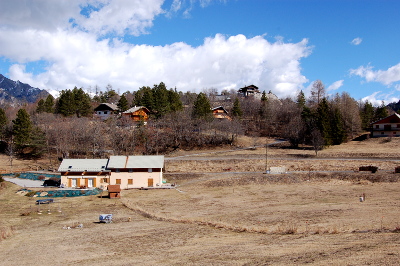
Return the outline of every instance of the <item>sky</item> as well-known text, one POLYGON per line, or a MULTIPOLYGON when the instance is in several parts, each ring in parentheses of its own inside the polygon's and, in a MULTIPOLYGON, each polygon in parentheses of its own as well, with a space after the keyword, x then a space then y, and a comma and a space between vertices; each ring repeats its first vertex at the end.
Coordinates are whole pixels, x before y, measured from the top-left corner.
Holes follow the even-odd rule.
POLYGON ((214 88, 219 91, 237 89, 254 83, 261 91, 272 92, 281 98, 294 97, 302 90, 308 96, 313 83, 321 79, 329 96, 346 92, 356 100, 369 101, 376 105, 400 101, 400 1, 396 0, 56 0, 0 0, 0 74, 55 94, 60 91, 80 87, 94 94, 96 87, 104 92, 109 83, 116 92, 135 91, 144 86, 151 86, 164 82, 168 88, 175 88, 179 91, 203 92, 214 88))

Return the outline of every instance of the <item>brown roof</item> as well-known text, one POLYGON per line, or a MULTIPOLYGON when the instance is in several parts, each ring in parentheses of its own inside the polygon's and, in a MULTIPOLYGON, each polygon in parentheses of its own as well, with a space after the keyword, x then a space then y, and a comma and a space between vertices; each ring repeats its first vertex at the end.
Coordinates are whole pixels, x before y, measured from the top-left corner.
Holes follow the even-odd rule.
POLYGON ((108 185, 108 191, 111 192, 121 192, 121 190, 120 185, 108 185))

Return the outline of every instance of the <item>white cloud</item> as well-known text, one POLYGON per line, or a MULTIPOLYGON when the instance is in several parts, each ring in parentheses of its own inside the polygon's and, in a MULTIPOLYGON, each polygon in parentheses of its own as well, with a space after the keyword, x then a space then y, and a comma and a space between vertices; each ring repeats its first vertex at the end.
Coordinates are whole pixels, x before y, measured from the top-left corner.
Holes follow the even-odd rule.
POLYGON ((358 37, 354 39, 351 41, 351 44, 356 45, 360 45, 362 41, 362 39, 358 37))
POLYGON ((339 80, 335 82, 330 85, 327 89, 328 93, 330 91, 332 91, 336 90, 343 86, 343 84, 344 80, 339 80))
POLYGON ((87 33, 79 32, 58 31, 54 34, 29 30, 23 32, 0 34, 0 44, 7 49, 0 51, 4 56, 23 63, 38 60, 45 60, 49 62, 45 72, 37 76, 24 72, 24 68, 19 65, 19 73, 10 68, 10 78, 23 80, 24 73, 34 86, 39 86, 44 89, 70 89, 75 86, 86 87, 98 85, 104 88, 109 83, 122 90, 135 90, 142 86, 151 86, 162 81, 171 87, 176 87, 180 90, 199 90, 212 87, 220 89, 238 87, 255 83, 263 90, 271 90, 278 95, 285 96, 293 95, 308 80, 301 74, 300 59, 309 55, 310 49, 307 45, 307 39, 297 43, 286 43, 280 42, 270 43, 260 36, 249 39, 242 35, 232 36, 228 38, 219 34, 214 37, 205 39, 204 44, 198 47, 193 47, 183 43, 175 43, 165 46, 132 45, 115 40, 106 40, 98 41, 95 36, 87 33), (18 40, 36 40, 21 42, 18 40))
POLYGON ((360 66, 359 68, 350 70, 350 74, 359 76, 363 78, 368 82, 377 82, 381 83, 385 85, 389 85, 395 82, 396 82, 400 81, 400 63, 396 65, 391 67, 386 70, 380 70, 374 71, 372 66, 367 65, 369 66, 360 66))
MULTIPOLYGON (((127 33, 136 36, 147 33, 146 30, 152 26, 152 22, 156 16, 164 12, 161 7, 164 1, 165 0, 96 0, 94 7, 86 16, 76 16, 74 22, 78 24, 78 26, 90 32, 95 33, 100 36, 107 34, 116 34, 121 36, 127 33)), ((94 6, 89 4, 86 9, 94 6)))
POLYGON ((9 1, 2 1, 1 7, 2 13, 0 17, 0 26, 9 29, 25 29, 52 31, 74 27, 76 27, 95 34, 98 36, 103 36, 107 34, 115 34, 120 36, 126 33, 137 36, 146 33, 146 29, 150 28, 155 17, 164 12, 161 7, 165 0, 73 0, 69 1, 49 0, 11 0, 9 1), (81 14, 81 11, 86 14, 81 14))
POLYGON ((383 101, 386 104, 399 101, 399 99, 398 97, 394 97, 392 93, 383 93, 382 91, 378 91, 361 99, 363 100, 361 101, 367 101, 371 103, 371 104, 375 106, 381 106, 383 101))
MULTIPOLYGON (((178 42, 163 46, 137 45, 123 42, 118 39, 109 38, 99 39, 99 35, 113 32, 121 35, 128 31, 132 34, 140 34, 150 27, 155 16, 163 12, 161 8, 162 0, 85 0, 68 1, 71 5, 65 11, 57 10, 63 6, 56 3, 65 1, 49 1, 17 0, 18 5, 27 4, 18 10, 12 7, 11 0, 7 6, 10 19, 14 14, 33 22, 31 27, 28 22, 20 22, 16 19, 6 23, 2 16, 0 21, 0 55, 15 64, 8 69, 10 78, 47 90, 71 89, 75 86, 86 88, 97 85, 102 88, 111 83, 115 89, 134 91, 143 86, 151 86, 162 81, 169 87, 175 87, 179 90, 201 91, 206 88, 230 89, 252 84, 259 86, 261 90, 272 91, 279 96, 294 96, 307 80, 301 73, 300 60, 310 54, 307 38, 297 43, 285 43, 282 39, 272 43, 267 41, 263 36, 248 38, 241 34, 229 37, 219 34, 205 39, 202 45, 194 47, 182 42, 178 42), (43 8, 51 10, 47 19, 54 22, 54 26, 50 26, 44 21, 25 10, 33 10, 33 3, 47 3, 43 8), (44 60, 45 69, 39 74, 29 73, 29 63, 44 60), (71 17, 79 25, 73 27, 67 22, 71 17), (79 14, 82 6, 86 6, 84 15, 79 14)), ((212 1, 204 0, 199 4, 206 5, 212 1)))

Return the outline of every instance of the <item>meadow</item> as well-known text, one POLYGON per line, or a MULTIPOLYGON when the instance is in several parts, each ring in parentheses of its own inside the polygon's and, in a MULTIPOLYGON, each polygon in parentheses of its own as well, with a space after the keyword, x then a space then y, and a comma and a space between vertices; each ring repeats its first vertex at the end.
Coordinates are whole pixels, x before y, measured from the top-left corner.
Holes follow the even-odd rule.
MULTIPOLYGON (((283 144, 265 149, 262 145, 266 140, 242 139, 241 147, 255 144, 253 149, 235 149, 231 147, 197 151, 179 151, 166 157, 165 178, 171 183, 176 183, 177 189, 124 190, 120 200, 94 196, 56 199, 55 203, 39 207, 35 204, 36 198, 22 196, 18 186, 7 182, 0 190, 0 254, 3 265, 29 264, 34 265, 75 264, 122 265, 296 265, 302 264, 331 265, 397 265, 400 258, 400 227, 398 215, 400 183, 394 169, 400 163, 397 149, 400 139, 369 139, 330 147, 318 153, 318 157, 309 148, 291 149, 283 144), (265 173, 266 166, 284 166, 288 173, 274 175, 265 173), (112 213, 115 221, 109 224, 98 224, 98 216, 102 213, 112 213), (379 167, 378 173, 358 172, 358 166, 375 165, 379 167)), ((22 168, 34 168, 47 162, 22 162, 15 163, 22 168)), ((2 157, 0 167, 7 167, 6 157, 2 157)))

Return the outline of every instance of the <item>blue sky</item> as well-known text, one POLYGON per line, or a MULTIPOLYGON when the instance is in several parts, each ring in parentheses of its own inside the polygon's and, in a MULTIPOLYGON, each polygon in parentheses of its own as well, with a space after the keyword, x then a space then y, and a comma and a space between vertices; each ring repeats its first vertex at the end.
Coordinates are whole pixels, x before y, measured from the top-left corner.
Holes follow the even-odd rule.
POLYGON ((208 89, 233 90, 252 84, 257 85, 262 90, 271 91, 280 97, 293 97, 301 90, 308 93, 313 82, 318 79, 324 83, 329 94, 347 92, 357 100, 368 100, 379 106, 382 100, 388 103, 400 100, 400 21, 398 17, 400 9, 400 1, 394 0, 136 0, 84 0, 62 1, 6 0, 1 2, 3 11, 0 20, 0 73, 8 77, 53 92, 78 86, 93 92, 95 85, 104 90, 109 83, 120 92, 136 90, 142 86, 151 86, 162 81, 169 87, 175 87, 179 90, 200 92, 208 89))

